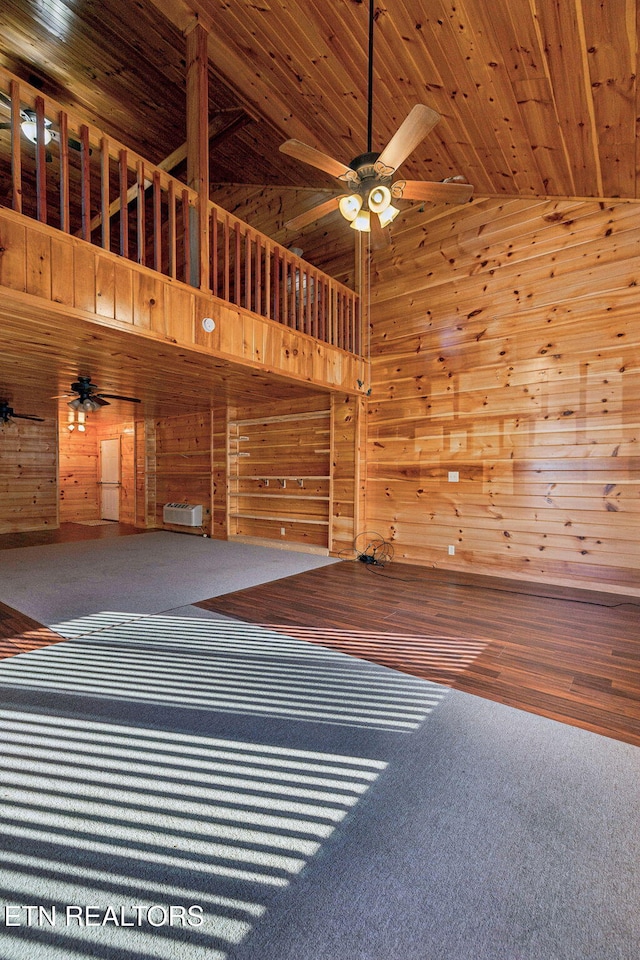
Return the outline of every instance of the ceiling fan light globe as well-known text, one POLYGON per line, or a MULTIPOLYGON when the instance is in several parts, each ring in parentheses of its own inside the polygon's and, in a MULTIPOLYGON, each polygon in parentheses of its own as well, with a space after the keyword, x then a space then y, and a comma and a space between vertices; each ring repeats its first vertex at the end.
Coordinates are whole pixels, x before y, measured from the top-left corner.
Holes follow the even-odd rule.
POLYGON ((400 212, 400 209, 390 204, 382 212, 378 214, 381 227, 385 227, 392 223, 400 212))
POLYGON ((388 187, 384 185, 376 185, 371 190, 368 197, 368 206, 371 211, 375 213, 380 214, 388 208, 391 202, 391 193, 388 187))
POLYGON ((371 229, 370 216, 370 210, 361 210, 351 224, 351 228, 361 232, 369 233, 371 229))
POLYGON ((98 408, 94 401, 87 397, 82 403, 82 408, 87 412, 91 412, 98 408))
MULTIPOLYGON (((38 136, 37 122, 34 118, 33 120, 26 120, 21 123, 21 130, 25 137, 31 142, 37 144, 38 136)), ((45 119, 44 136, 43 138, 45 146, 51 143, 52 135, 48 128, 51 122, 45 119)))
POLYGON ((73 400, 68 402, 68 406, 73 410, 79 410, 81 407, 81 401, 78 397, 73 400))
POLYGON ((351 194, 351 195, 340 198, 339 208, 342 215, 345 219, 351 222, 354 222, 361 210, 363 202, 362 197, 357 194, 351 194))

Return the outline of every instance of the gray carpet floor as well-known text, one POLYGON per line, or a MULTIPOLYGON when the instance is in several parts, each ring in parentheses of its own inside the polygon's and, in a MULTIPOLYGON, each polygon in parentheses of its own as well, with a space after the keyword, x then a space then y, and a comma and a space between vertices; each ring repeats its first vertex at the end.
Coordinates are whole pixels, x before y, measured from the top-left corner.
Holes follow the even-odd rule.
POLYGON ((2 601, 47 624, 71 640, 0 661, 0 957, 4 960, 545 960, 635 960, 640 954, 640 752, 635 748, 193 607, 195 601, 333 562, 327 558, 164 533, 2 552, 2 601))
MULTIPOLYGON (((329 557, 233 542, 226 542, 159 530, 145 535, 17 548, 0 552, 1 601, 53 629, 57 624, 100 612, 107 623, 106 613, 119 614, 151 614, 186 607, 204 599, 285 577, 337 561, 329 557)), ((182 608, 182 613, 198 615, 182 608)))
POLYGON ((637 748, 411 677, 264 629, 230 621, 143 613, 98 627, 74 614, 73 640, 0 661, 1 782, 0 957, 10 960, 394 960, 635 960, 640 954, 640 753, 637 748))

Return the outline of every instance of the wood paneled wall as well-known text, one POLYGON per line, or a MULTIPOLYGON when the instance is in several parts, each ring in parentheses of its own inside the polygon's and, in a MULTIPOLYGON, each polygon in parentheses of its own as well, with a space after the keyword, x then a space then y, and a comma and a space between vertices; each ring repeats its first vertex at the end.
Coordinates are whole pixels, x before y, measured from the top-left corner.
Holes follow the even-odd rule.
POLYGON ((152 475, 150 488, 153 492, 155 508, 152 517, 152 525, 175 531, 212 535, 211 519, 213 507, 212 496, 212 417, 210 413, 198 413, 176 417, 159 419, 147 425, 149 433, 153 435, 154 457, 148 460, 148 472, 152 475), (193 528, 166 523, 162 520, 164 504, 176 502, 203 506, 203 528, 193 528))
POLYGON ((0 424, 0 457, 2 465, 0 476, 0 533, 4 533, 53 528, 58 526, 57 469, 57 426, 55 420, 47 418, 43 423, 33 421, 19 420, 6 424, 0 424))
POLYGON ((366 404, 363 398, 341 397, 332 396, 331 413, 331 514, 330 540, 331 552, 344 557, 351 557, 356 537, 365 530, 366 427, 366 404))
POLYGON ((69 431, 67 421, 61 416, 59 427, 59 476, 60 522, 79 522, 100 519, 99 478, 99 448, 95 429, 91 424, 83 433, 77 430, 69 431))
POLYGON ((429 565, 640 594, 640 323, 638 311, 640 204, 622 202, 480 200, 437 220, 415 208, 394 224, 392 247, 376 252, 373 271, 372 309, 373 390, 369 407, 367 507, 368 525, 393 540, 396 558, 429 565), (449 473, 459 474, 459 482, 448 482, 449 473))
POLYGON ((121 463, 120 476, 120 520, 125 523, 136 524, 136 460, 134 424, 132 418, 117 422, 101 422, 99 415, 88 415, 85 432, 69 431, 67 421, 61 415, 59 430, 59 476, 60 522, 79 522, 99 519, 101 510, 99 481, 100 477, 100 442, 107 439, 120 438, 121 463))

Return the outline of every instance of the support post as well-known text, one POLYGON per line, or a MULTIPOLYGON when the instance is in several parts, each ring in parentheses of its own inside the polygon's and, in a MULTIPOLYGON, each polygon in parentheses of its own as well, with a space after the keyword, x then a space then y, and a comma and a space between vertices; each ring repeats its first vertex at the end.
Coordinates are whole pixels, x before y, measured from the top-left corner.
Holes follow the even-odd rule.
POLYGON ((186 32, 187 86, 187 185, 197 192, 199 200, 190 225, 191 245, 191 283, 203 290, 210 290, 209 239, 209 152, 208 129, 208 33, 196 19, 186 32))

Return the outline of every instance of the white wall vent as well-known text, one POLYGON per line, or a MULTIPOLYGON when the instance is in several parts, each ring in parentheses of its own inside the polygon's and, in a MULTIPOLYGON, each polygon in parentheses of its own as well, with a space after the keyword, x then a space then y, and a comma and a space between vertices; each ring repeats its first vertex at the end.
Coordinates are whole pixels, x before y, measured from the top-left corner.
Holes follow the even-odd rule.
POLYGON ((163 508, 163 521, 168 523, 193 527, 198 527, 202 526, 202 521, 203 509, 202 505, 194 505, 187 503, 166 503, 163 508))

